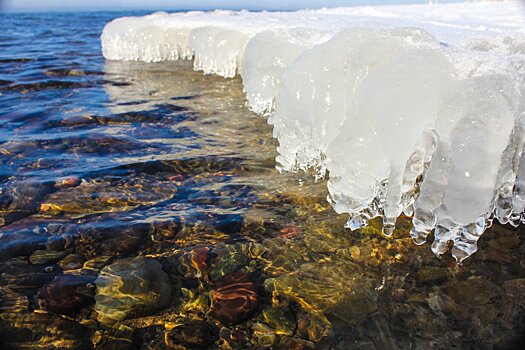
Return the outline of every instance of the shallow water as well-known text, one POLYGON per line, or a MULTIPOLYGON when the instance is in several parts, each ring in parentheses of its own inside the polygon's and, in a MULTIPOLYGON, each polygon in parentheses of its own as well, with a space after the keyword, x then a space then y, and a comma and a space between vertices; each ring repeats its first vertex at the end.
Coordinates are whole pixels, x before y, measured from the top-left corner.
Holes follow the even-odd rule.
POLYGON ((241 80, 207 76, 192 71, 190 62, 147 64, 127 62, 105 62, 101 56, 98 36, 107 21, 124 13, 0 15, 0 348, 14 349, 198 349, 269 349, 511 349, 520 346, 525 318, 525 243, 521 233, 508 227, 495 226, 480 239, 480 250, 461 267, 447 257, 438 261, 425 246, 417 247, 408 239, 409 220, 401 220, 392 239, 381 237, 379 222, 353 234, 343 228, 345 217, 336 215, 326 202, 326 185, 301 174, 279 174, 275 169, 276 142, 265 119, 252 114, 245 106, 241 80))

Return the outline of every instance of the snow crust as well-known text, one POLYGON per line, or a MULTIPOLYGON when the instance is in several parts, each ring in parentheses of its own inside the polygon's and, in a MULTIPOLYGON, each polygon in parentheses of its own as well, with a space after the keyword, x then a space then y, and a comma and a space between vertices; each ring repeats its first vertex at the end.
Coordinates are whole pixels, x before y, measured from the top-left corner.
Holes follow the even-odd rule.
POLYGON ((318 178, 328 175, 329 200, 336 211, 350 216, 346 226, 353 230, 365 226, 372 217, 382 217, 386 236, 392 234, 398 217, 402 214, 413 217, 412 239, 422 245, 430 232, 435 231, 432 249, 438 256, 446 252, 452 242, 451 253, 459 263, 477 250, 477 240, 495 219, 516 226, 525 222, 525 15, 519 2, 496 3, 363 7, 277 12, 217 11, 213 12, 157 13, 148 16, 119 18, 109 23, 102 32, 102 50, 106 59, 154 62, 193 58, 195 70, 227 77, 241 76, 249 107, 256 113, 268 116, 278 142, 278 169, 285 171, 308 171, 318 178))

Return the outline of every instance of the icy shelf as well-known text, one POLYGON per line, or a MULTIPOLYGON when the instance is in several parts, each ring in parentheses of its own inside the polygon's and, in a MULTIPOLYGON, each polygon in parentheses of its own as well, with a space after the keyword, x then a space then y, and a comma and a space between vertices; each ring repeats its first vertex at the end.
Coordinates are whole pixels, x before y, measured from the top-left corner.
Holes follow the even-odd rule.
POLYGON ((435 231, 432 249, 438 256, 444 254, 452 241, 452 254, 459 263, 475 252, 480 235, 490 226, 493 219, 516 226, 525 223, 525 18, 525 11, 518 2, 485 3, 362 7, 280 12, 217 11, 166 14, 161 12, 142 17, 127 17, 114 20, 105 27, 101 39, 105 59, 153 62, 194 58, 194 68, 205 73, 231 77, 241 74, 249 107, 256 113, 268 116, 279 144, 278 169, 286 171, 310 171, 318 178, 328 175, 329 200, 337 212, 350 214, 347 227, 354 230, 364 226, 372 217, 383 217, 385 235, 392 234, 399 214, 413 217, 412 239, 422 245, 430 232, 435 231))

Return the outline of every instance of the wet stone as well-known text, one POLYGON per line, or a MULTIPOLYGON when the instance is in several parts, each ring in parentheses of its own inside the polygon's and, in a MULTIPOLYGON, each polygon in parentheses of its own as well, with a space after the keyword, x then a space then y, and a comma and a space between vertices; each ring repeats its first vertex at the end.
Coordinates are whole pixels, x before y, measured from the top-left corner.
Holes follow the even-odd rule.
POLYGON ((183 320, 180 324, 176 325, 165 333, 165 345, 170 349, 184 350, 185 349, 207 349, 218 339, 217 335, 218 331, 213 327, 201 321, 195 320, 183 320))
POLYGON ((9 313, 24 312, 28 310, 29 304, 29 300, 27 296, 15 292, 7 288, 0 288, 0 313, 9 313))
POLYGON ((274 330, 268 326, 262 323, 255 323, 252 326, 253 335, 252 333, 252 343, 257 346, 265 348, 269 348, 275 344, 277 338, 276 334, 274 330))
POLYGON ((29 257, 29 261, 31 264, 38 265, 52 264, 64 257, 67 253, 63 251, 49 250, 37 250, 32 253, 29 257))
POLYGON ((231 245, 222 245, 212 251, 215 256, 212 266, 208 273, 212 281, 215 281, 224 276, 232 273, 249 264, 250 258, 248 255, 248 246, 241 244, 235 244, 231 245))
POLYGON ((377 293, 375 289, 379 284, 380 280, 376 274, 348 261, 342 259, 338 261, 315 262, 303 264, 298 270, 281 276, 272 280, 267 280, 265 284, 269 289, 273 289, 281 296, 300 304, 306 313, 315 315, 322 320, 327 315, 333 315, 350 324, 360 324, 372 313, 377 309, 377 293))
POLYGON ((263 321, 274 329, 276 334, 282 335, 293 336, 296 326, 295 322, 293 319, 293 314, 288 310, 282 307, 273 307, 264 309, 262 313, 263 321))
POLYGON ((257 307, 259 300, 259 295, 257 291, 257 286, 252 282, 247 274, 243 273, 233 273, 225 276, 216 282, 214 288, 211 292, 211 299, 212 303, 211 310, 211 315, 222 323, 228 325, 232 325, 237 324, 243 321, 253 313, 257 307))
POLYGON ((503 283, 503 287, 505 291, 510 297, 514 298, 522 308, 525 308, 525 278, 517 278, 519 279, 508 280, 503 283))
POLYGON ((71 270, 78 269, 82 267, 85 261, 84 257, 80 255, 76 254, 70 254, 65 257, 57 263, 58 266, 64 270, 71 270))
POLYGON ((470 305, 480 305, 487 304, 492 299, 502 294, 502 289, 493 283, 481 277, 475 277, 462 281, 457 281, 450 284, 446 287, 447 294, 457 303, 466 303, 470 305))
POLYGON ((12 265, 5 271, 0 274, 0 285, 8 287, 17 292, 30 295, 35 293, 36 289, 51 281, 54 277, 53 273, 54 269, 47 266, 46 267, 38 265, 31 265, 27 263, 20 262, 12 265))
POLYGON ((94 288, 93 283, 96 276, 59 275, 52 281, 40 289, 38 293, 38 305, 42 308, 55 313, 69 315, 75 313, 80 308, 93 300, 94 292, 94 288))
POLYGON ((103 268, 95 283, 97 287, 95 311, 97 311, 99 323, 110 325, 129 317, 148 314, 154 312, 168 304, 171 299, 171 281, 167 274, 163 271, 162 266, 157 260, 140 257, 128 259, 123 259, 103 268))
POLYGON ((448 279, 450 275, 447 269, 441 267, 423 266, 417 273, 416 278, 418 285, 433 284, 439 284, 444 282, 448 279))
POLYGON ((33 312, 31 313, 0 313, 0 328, 3 332, 0 341, 1 349, 38 349, 53 350, 57 349, 66 350, 79 350, 90 349, 86 337, 89 336, 89 331, 84 327, 73 321, 50 314, 33 312))
POLYGON ((124 332, 118 332, 119 334, 115 334, 115 332, 110 332, 97 330, 93 335, 91 339, 91 342, 95 350, 126 350, 135 348, 131 334, 120 334, 124 332))

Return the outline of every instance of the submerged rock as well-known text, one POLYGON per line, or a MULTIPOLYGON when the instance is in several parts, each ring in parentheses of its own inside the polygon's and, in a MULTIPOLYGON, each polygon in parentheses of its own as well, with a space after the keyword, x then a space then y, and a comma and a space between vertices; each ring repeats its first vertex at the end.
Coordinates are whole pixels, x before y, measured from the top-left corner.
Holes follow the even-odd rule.
POLYGON ((420 269, 417 273, 416 278, 418 285, 433 284, 438 284, 444 282, 451 276, 446 268, 439 267, 425 266, 420 269))
POLYGON ((39 306, 45 309, 56 313, 69 315, 73 313, 93 299, 94 289, 91 283, 96 278, 89 276, 65 275, 55 276, 55 279, 40 289, 38 295, 38 302, 39 306))
POLYGON ((257 291, 257 286, 250 280, 248 275, 244 273, 233 273, 225 276, 216 282, 215 287, 211 293, 212 306, 211 307, 211 315, 222 323, 228 325, 238 324, 247 318, 257 307, 259 300, 259 295, 257 291))
POLYGON ((303 264, 298 270, 271 280, 267 280, 267 287, 274 290, 281 296, 299 304, 304 311, 315 316, 321 320, 325 319, 325 315, 333 315, 350 324, 360 324, 373 312, 377 309, 377 293, 375 289, 379 284, 379 278, 375 274, 345 260, 303 264))
POLYGON ((0 330, 2 330, 0 341, 0 345, 2 349, 34 349, 53 350, 57 349, 64 350, 78 350, 91 349, 86 338, 89 334, 89 331, 79 323, 50 314, 33 312, 31 313, 0 313, 0 330))
POLYGON ((201 321, 197 320, 190 321, 186 320, 185 322, 176 325, 165 333, 165 340, 166 346, 171 349, 183 350, 186 349, 208 349, 217 339, 217 332, 215 328, 201 321))
POLYGON ((268 348, 275 344, 277 338, 276 334, 274 330, 268 326, 262 323, 256 323, 252 325, 253 334, 252 337, 252 342, 256 345, 261 347, 268 348))
POLYGON ((38 265, 43 265, 53 263, 59 260, 65 256, 66 252, 62 251, 50 250, 35 250, 29 257, 29 261, 31 264, 38 265))
POLYGON ((96 281, 97 291, 95 298, 96 303, 95 308, 98 314, 98 320, 104 324, 111 325, 128 317, 147 314, 155 311, 167 305, 171 298, 171 282, 167 274, 162 270, 162 266, 157 260, 140 257, 120 260, 102 269, 100 274, 96 281))
POLYGON ((287 310, 283 308, 279 307, 266 308, 268 309, 263 310, 262 314, 264 322, 269 325, 274 329, 276 334, 283 335, 292 336, 296 327, 295 321, 293 319, 293 315, 287 310))

